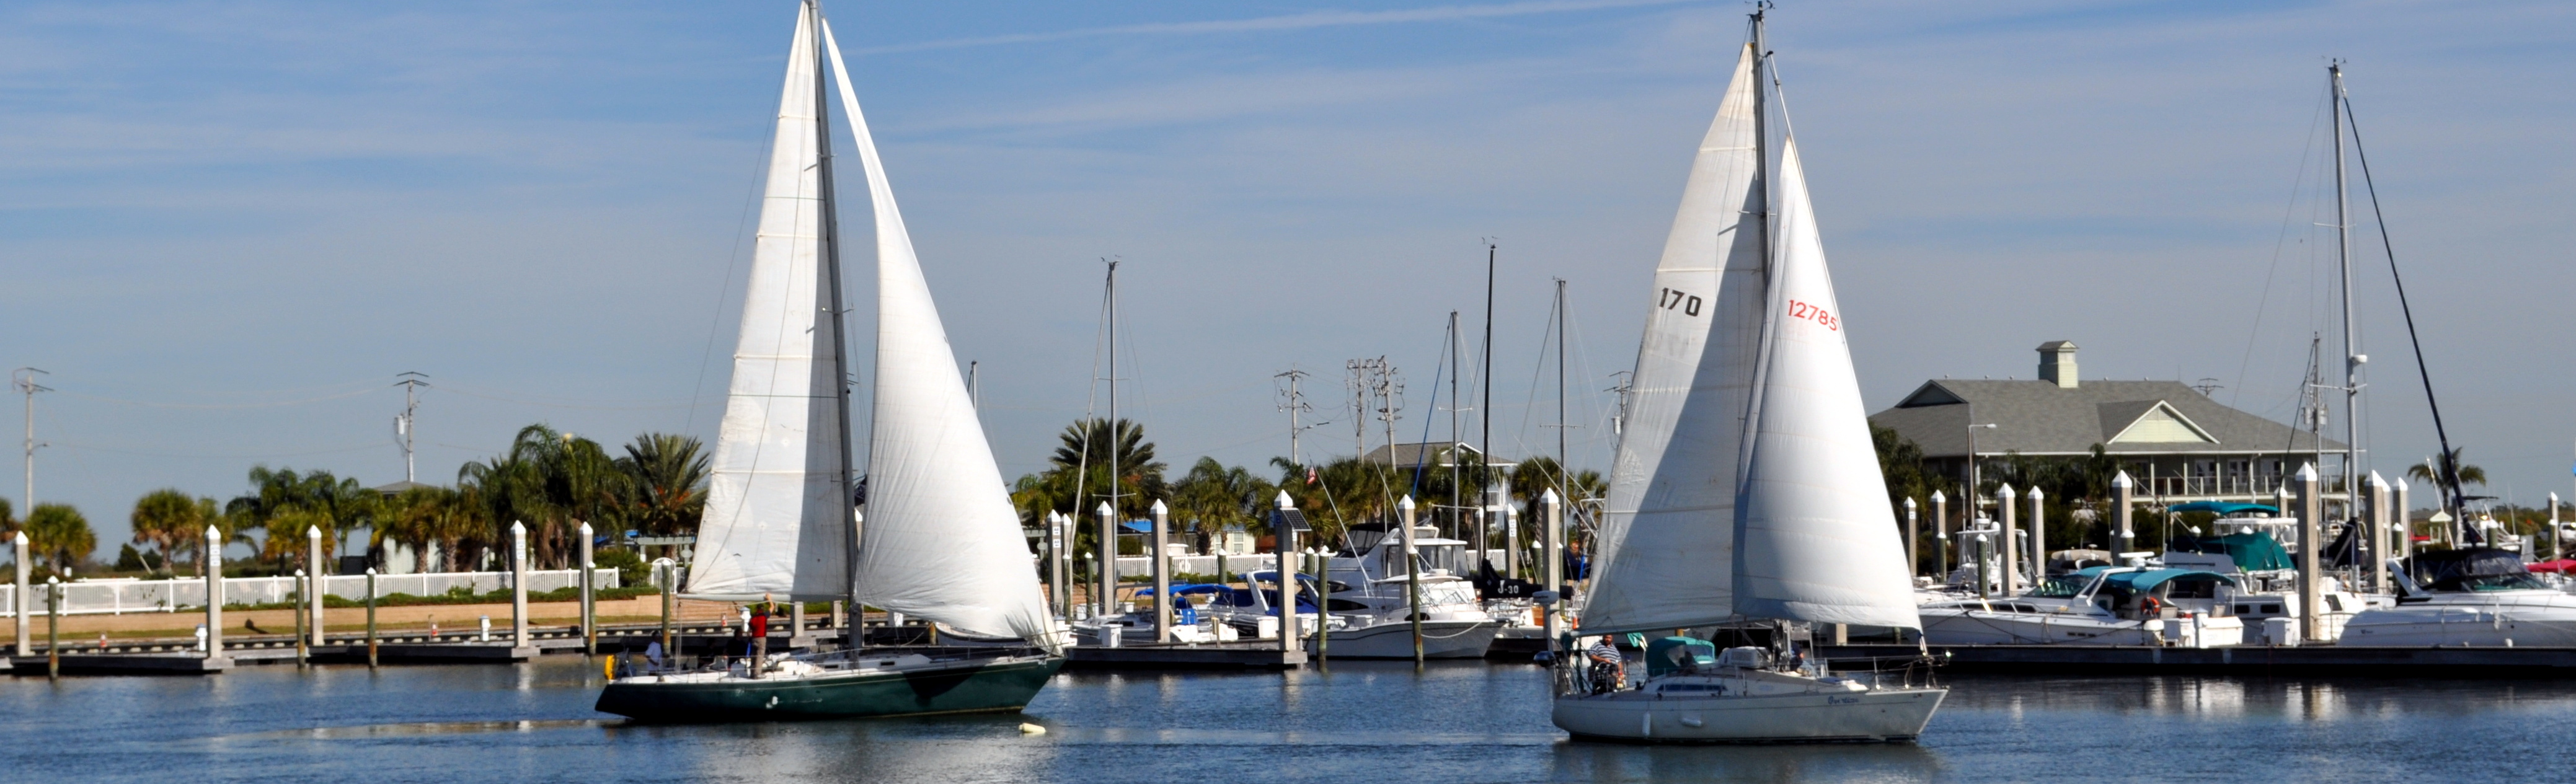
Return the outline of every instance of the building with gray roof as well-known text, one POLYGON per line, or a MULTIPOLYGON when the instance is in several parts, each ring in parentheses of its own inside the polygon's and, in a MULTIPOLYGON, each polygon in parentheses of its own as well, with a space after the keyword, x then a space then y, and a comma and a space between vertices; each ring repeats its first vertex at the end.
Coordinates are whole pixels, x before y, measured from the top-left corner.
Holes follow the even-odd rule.
POLYGON ((2338 453, 2344 445, 2219 403, 2180 381, 2080 381, 2076 372, 2076 345, 2064 340, 2040 345, 2040 377, 2035 380, 1929 380, 1893 407, 1870 416, 1874 425, 1890 428, 1921 447, 1931 470, 1966 480, 1969 454, 1988 460, 2014 455, 2061 457, 2089 456, 2097 444, 2124 464, 2142 496, 2268 501, 2299 465, 2315 459, 2317 452, 2338 453))

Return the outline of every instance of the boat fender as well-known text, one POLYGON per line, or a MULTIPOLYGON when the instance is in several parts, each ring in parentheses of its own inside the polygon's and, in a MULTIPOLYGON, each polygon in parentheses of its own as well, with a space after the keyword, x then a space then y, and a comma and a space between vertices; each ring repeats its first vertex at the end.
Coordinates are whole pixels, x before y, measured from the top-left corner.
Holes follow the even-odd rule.
POLYGON ((1033 736, 1046 734, 1047 731, 1045 727, 1031 723, 1021 723, 1018 728, 1023 735, 1028 735, 1033 736))
POLYGON ((1700 728, 1704 726, 1704 722, 1700 717, 1694 716, 1685 716, 1679 719, 1680 723, 1687 727, 1694 728, 1700 728))

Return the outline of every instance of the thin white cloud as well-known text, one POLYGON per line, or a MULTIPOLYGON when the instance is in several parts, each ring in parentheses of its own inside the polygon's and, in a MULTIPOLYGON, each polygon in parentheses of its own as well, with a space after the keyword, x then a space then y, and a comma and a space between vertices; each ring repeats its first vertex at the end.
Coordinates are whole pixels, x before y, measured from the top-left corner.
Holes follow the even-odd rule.
POLYGON ((1490 5, 1452 6, 1373 12, 1323 11, 1246 19, 1113 26, 1046 32, 973 37, 851 49, 856 54, 877 54, 1134 35, 1184 35, 1276 31, 1387 24, 1452 21, 1647 6, 1675 5, 1699 0, 1544 0, 1490 5))

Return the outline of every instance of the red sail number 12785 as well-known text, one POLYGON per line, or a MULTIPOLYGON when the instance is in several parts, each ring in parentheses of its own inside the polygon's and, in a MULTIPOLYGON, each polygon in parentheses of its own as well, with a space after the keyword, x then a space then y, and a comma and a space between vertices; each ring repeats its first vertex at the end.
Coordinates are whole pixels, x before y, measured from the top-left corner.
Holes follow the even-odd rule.
POLYGON ((1832 330, 1839 331, 1839 320, 1826 310, 1801 301, 1789 300, 1789 316, 1794 319, 1804 319, 1813 321, 1832 330))

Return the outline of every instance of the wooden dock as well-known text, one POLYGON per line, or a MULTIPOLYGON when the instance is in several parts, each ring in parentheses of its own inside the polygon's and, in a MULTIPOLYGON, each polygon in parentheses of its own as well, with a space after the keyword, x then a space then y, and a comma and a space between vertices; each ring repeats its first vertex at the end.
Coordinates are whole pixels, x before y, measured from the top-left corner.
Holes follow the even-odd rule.
MULTIPOLYGON (((2139 646, 2010 645, 1932 646, 1929 650, 1943 669, 1954 672, 2119 675, 2226 675, 2271 677, 2374 676, 2468 678, 2576 678, 2576 647, 2387 647, 2326 645, 2306 646, 2236 646, 2205 649, 2139 646)), ((1816 655, 1827 660, 1877 659, 1890 662, 1917 656, 1915 645, 1818 645, 1816 655)), ((1836 665, 1840 668, 1863 669, 1867 666, 1836 665)))
POLYGON ((1074 646, 1067 651, 1066 668, 1143 670, 1162 669, 1290 669, 1307 664, 1307 654, 1301 650, 1282 651, 1277 640, 1252 640, 1248 641, 1189 644, 1181 643, 1142 643, 1112 647, 1094 646, 1074 646))

